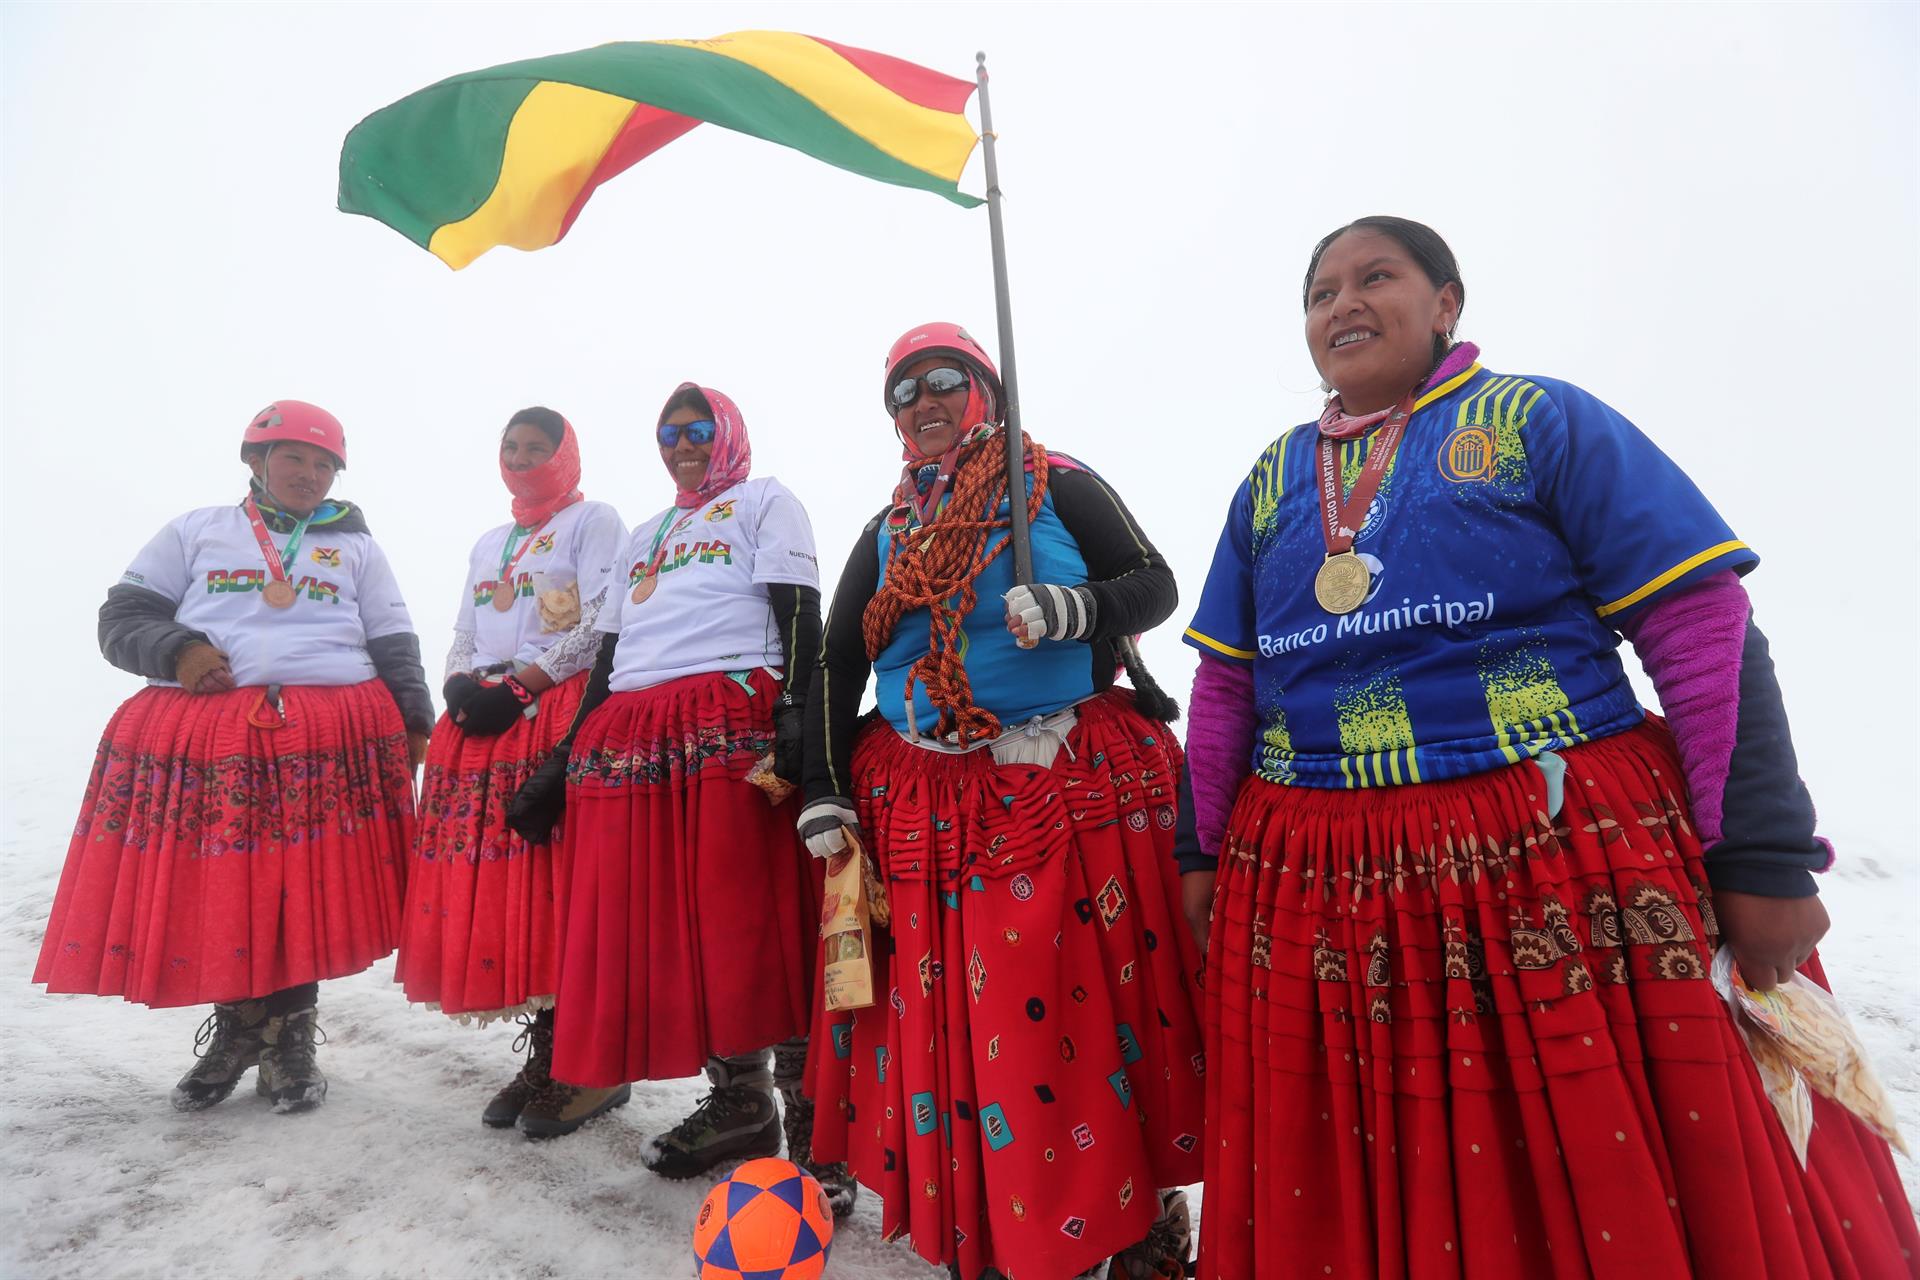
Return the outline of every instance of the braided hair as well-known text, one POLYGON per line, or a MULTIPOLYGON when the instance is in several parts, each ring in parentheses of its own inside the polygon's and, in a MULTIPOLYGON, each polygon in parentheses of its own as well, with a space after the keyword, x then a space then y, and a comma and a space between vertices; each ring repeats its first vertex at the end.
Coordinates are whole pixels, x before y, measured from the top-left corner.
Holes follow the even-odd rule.
MULTIPOLYGON (((905 614, 925 607, 931 615, 928 651, 907 670, 906 698, 910 707, 916 681, 925 686, 929 700, 939 712, 938 736, 956 735, 960 746, 999 735, 1002 727, 997 717, 975 703, 960 646, 961 624, 977 603, 976 579, 1010 544, 1010 532, 988 546, 993 531, 1008 529, 1009 520, 997 513, 1008 492, 1004 426, 963 447, 957 462, 947 503, 920 525, 909 520, 891 534, 885 579, 863 612, 863 636, 869 661, 879 658, 905 614)), ((1029 522, 1039 515, 1048 484, 1048 455, 1031 437, 1022 432, 1027 467, 1034 477, 1026 508, 1029 522)))

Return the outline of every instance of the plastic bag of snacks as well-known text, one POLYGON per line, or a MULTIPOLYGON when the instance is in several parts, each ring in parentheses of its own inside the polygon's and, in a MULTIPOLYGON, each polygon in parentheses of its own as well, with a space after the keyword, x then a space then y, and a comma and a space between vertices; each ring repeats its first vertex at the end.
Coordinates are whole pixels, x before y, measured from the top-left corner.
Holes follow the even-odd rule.
POLYGON ((1845 1011, 1828 991, 1798 972, 1786 983, 1764 992, 1747 987, 1727 946, 1716 953, 1712 969, 1712 982, 1726 1001, 1803 1168, 1813 1120, 1810 1090, 1826 1096, 1856 1116, 1905 1155, 1909 1152, 1897 1129, 1894 1110, 1845 1011))

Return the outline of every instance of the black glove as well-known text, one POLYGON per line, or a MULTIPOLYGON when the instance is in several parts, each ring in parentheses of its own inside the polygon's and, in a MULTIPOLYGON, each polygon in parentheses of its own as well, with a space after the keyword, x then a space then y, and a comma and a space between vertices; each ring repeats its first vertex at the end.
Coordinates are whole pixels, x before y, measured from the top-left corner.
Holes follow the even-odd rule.
POLYGON ((467 699, 462 713, 455 716, 455 723, 467 736, 478 737, 496 736, 512 728, 523 714, 527 705, 509 684, 504 682, 483 687, 467 699))
POLYGON ((457 673, 448 678, 443 688, 443 699, 447 716, 456 718, 468 701, 485 686, 471 675, 466 673, 457 673))
POLYGON ((781 779, 796 786, 801 783, 804 739, 804 705, 789 700, 783 695, 782 702, 777 706, 773 716, 775 735, 774 758, 774 773, 781 779))
POLYGON ((565 802, 565 778, 568 754, 567 744, 557 745, 553 752, 515 793, 508 806, 507 821, 509 826, 532 844, 545 844, 563 811, 565 802))

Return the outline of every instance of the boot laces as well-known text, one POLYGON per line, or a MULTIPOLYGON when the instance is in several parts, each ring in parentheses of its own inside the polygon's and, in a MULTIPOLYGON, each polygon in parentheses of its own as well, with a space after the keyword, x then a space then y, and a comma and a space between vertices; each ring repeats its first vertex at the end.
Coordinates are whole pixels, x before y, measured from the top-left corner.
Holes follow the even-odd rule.
POLYGON ((750 1096, 757 1092, 746 1086, 713 1087, 691 1113, 663 1136, 662 1140, 690 1150, 697 1146, 705 1131, 751 1110, 750 1096))
POLYGON ((287 1015, 283 1020, 275 1056, 280 1069, 296 1078, 308 1075, 313 1071, 317 1047, 329 1043, 325 1031, 318 1025, 316 1011, 309 1009, 287 1015))

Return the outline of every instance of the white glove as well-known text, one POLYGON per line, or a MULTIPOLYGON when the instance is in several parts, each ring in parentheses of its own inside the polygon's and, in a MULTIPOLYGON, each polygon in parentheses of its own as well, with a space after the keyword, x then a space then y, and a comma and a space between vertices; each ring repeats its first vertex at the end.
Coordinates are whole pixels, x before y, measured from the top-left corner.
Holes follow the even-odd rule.
POLYGON ((1018 586, 1007 592, 1004 597, 1009 627, 1029 647, 1042 638, 1059 641, 1084 639, 1094 628, 1097 607, 1092 593, 1084 586, 1065 587, 1049 584, 1036 584, 1029 586, 1018 586))
POLYGON ((844 829, 857 827, 858 817, 850 802, 839 796, 828 796, 808 804, 800 813, 796 826, 812 856, 825 859, 848 848, 844 829))

